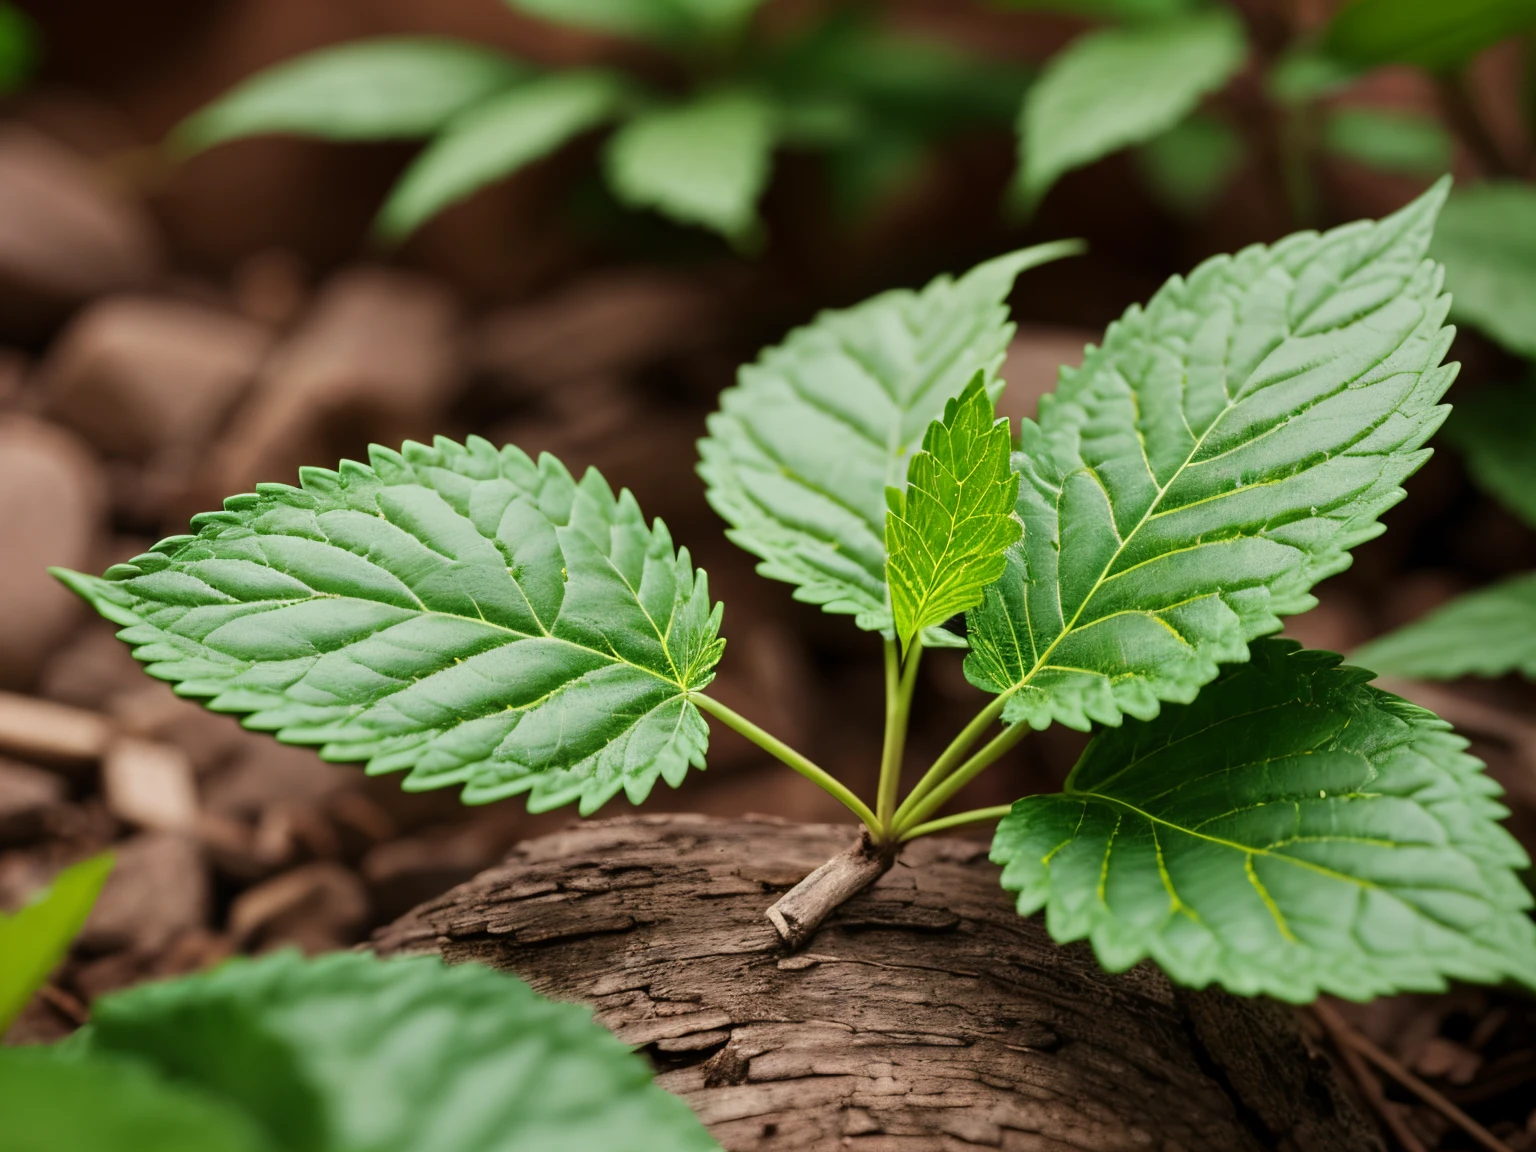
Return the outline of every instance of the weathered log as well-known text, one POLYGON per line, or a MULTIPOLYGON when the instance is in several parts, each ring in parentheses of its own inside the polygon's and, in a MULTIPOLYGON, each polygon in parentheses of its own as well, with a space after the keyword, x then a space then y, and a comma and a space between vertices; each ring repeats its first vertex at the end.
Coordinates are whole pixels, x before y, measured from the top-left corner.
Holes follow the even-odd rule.
POLYGON ((519 974, 548 995, 592 1004, 600 1021, 651 1057, 663 1086, 685 1098, 730 1152, 914 1152, 1000 1149, 1039 1152, 1379 1152, 1381 1144, 1332 1067, 1298 1028, 1294 1010, 1272 1003, 1177 989, 1149 965, 1114 976, 1100 970, 1087 947, 1056 947, 1038 919, 1019 919, 979 841, 917 840, 878 882, 834 911, 804 952, 789 953, 764 915, 765 907, 849 842, 847 828, 660 815, 590 823, 519 845, 502 865, 418 908, 376 935, 381 954, 440 952, 451 962, 478 961, 519 974))

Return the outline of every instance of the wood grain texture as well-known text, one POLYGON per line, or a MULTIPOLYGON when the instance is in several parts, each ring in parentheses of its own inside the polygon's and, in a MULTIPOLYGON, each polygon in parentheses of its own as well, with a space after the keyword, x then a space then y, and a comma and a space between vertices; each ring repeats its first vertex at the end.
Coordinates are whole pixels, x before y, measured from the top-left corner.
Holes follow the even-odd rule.
POLYGON ((1299 1031, 1293 1011, 1275 1004, 1175 989, 1150 965, 1112 976, 1099 969, 1087 947, 1056 947, 1038 920, 1017 917, 981 842, 943 839, 915 841, 892 870, 833 914, 803 952, 788 954, 763 912, 773 899, 849 843, 846 827, 794 825, 758 818, 730 822, 695 816, 651 816, 590 823, 519 845, 503 864, 411 912, 375 937, 382 954, 440 952, 451 962, 478 961, 519 974, 548 995, 592 1004, 599 1020, 652 1058, 664 1087, 685 1097, 730 1152, 957 1152, 981 1149, 1044 1152, 1379 1152, 1381 1143, 1328 1064, 1299 1031))

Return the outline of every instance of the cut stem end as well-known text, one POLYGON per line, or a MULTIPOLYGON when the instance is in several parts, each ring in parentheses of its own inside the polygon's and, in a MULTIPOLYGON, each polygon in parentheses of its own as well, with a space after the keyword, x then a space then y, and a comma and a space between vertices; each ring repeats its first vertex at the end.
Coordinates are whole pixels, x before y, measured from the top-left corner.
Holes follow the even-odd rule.
POLYGON ((766 915, 789 950, 794 951, 804 946, 824 920, 841 905, 878 880, 894 863, 898 849, 895 845, 879 846, 865 830, 855 843, 817 868, 768 909, 766 915))

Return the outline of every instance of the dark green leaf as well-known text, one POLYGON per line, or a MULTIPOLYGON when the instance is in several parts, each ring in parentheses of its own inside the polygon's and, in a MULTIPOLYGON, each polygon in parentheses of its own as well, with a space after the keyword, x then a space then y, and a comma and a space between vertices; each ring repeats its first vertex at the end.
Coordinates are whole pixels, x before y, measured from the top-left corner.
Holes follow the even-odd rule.
POLYGON ((1415 622, 1369 643, 1350 657, 1383 674, 1434 680, 1453 679, 1469 675, 1496 677, 1515 672, 1536 680, 1536 575, 1525 575, 1464 595, 1415 622))
POLYGON ((1536 325, 1530 320, 1536 313, 1536 189, 1524 183, 1484 183, 1453 195, 1442 212, 1430 254, 1445 264, 1447 289, 1452 293, 1452 318, 1474 326, 1514 353, 1536 360, 1536 325))
POLYGON ((0 93, 9 92, 17 88, 29 78, 36 64, 37 50, 37 34, 35 26, 27 15, 10 3, 0 3, 0 93))
POLYGON ((1500 825, 1499 789, 1443 720, 1366 684, 1372 673, 1340 666, 1333 654, 1303 651, 1289 641, 1260 641, 1249 664, 1229 669, 1191 705, 1167 708, 1156 720, 1103 731, 1093 739, 1060 794, 1021 799, 999 825, 991 854, 1024 915, 1046 908, 1048 930, 1060 942, 1089 938, 1102 965, 1117 972, 1149 956, 1180 983, 1308 1002, 1321 991, 1359 1000, 1403 990, 1440 990, 1448 978, 1495 983, 1509 976, 1536 986, 1536 928, 1527 914, 1532 899, 1514 872, 1528 863, 1519 845, 1500 825))
POLYGON ((313 52, 262 71, 184 121, 172 135, 178 147, 194 151, 238 137, 262 133, 294 133, 347 141, 428 136, 463 110, 531 76, 528 66, 489 49, 458 41, 423 38, 389 38, 362 41, 313 52))
POLYGON ((1025 525, 1023 543, 1009 552, 1009 568, 968 619, 971 651, 965 667, 972 684, 1007 696, 1004 719, 1043 727, 1054 720, 1079 728, 1155 716, 1162 701, 1189 702, 1225 663, 1246 660, 1249 640, 1279 629, 1280 618, 1312 607, 1311 585, 1348 565, 1350 548, 1381 533, 1378 516, 1402 497, 1401 482, 1428 457, 1422 447, 1447 411, 1436 405, 1455 373, 1440 363, 1451 341, 1439 268, 1423 258, 1445 189, 1443 185, 1382 222, 1359 222, 1321 235, 1306 233, 1211 260, 1162 287, 1145 308, 1132 307, 1077 369, 1064 369, 1057 393, 1042 400, 1039 423, 1023 420, 1015 466, 1022 474, 1018 512, 1025 525))
POLYGON ((102 854, 64 869, 38 898, 11 915, 0 912, 0 1034, 2 1036, 33 995, 63 959, 90 912, 114 863, 111 854, 102 854))
POLYGON ((1244 149, 1242 138, 1223 122, 1196 114, 1143 146, 1139 154, 1140 165, 1148 181, 1161 200, 1177 213, 1193 217, 1207 210, 1222 193, 1242 161, 1244 149))
POLYGON ((709 683, 723 644, 704 580, 658 520, 649 529, 627 489, 616 499, 595 470, 577 484, 559 462, 472 438, 465 447, 440 437, 432 447, 408 442, 401 453, 374 447, 371 468, 347 460, 338 472, 304 468, 299 489, 270 483, 194 519, 195 536, 174 537, 100 578, 64 572, 60 577, 115 623, 150 672, 217 711, 250 714, 244 723, 291 743, 318 744, 329 760, 366 760, 371 774, 410 770, 403 786, 420 790, 463 784, 465 801, 479 803, 528 792, 530 811, 546 810, 578 799, 585 815, 622 790, 638 804, 660 778, 677 787, 691 764, 702 768, 708 729, 688 695, 709 683))
POLYGON ((763 0, 507 0, 509 6, 550 21, 617 35, 680 45, 695 41, 724 37, 744 24, 763 0))
POLYGON ((1325 122, 1323 140, 1324 147, 1335 154, 1385 171, 1424 176, 1437 176, 1450 169, 1453 149, 1452 138, 1438 122, 1427 117, 1364 107, 1346 107, 1331 111, 1325 122))
POLYGON ((1536 382, 1517 386, 1486 386, 1466 399, 1459 399, 1443 435, 1462 452, 1476 484, 1529 526, 1536 530, 1536 454, 1531 451, 1536 430, 1536 382))
POLYGON ((1005 0, 1011 7, 1064 12, 1102 18, 1130 21, 1158 20, 1184 15, 1198 8, 1201 0, 1005 0))
POLYGON ((1345 60, 1368 66, 1393 63, 1409 64, 1437 71, 1458 68, 1487 47, 1536 24, 1536 0, 1354 0, 1335 17, 1323 36, 1325 50, 1345 60))
POLYGON ((997 420, 980 371, 960 397, 947 402, 942 420, 931 423, 920 451, 911 458, 905 491, 888 514, 886 540, 888 549, 887 576, 897 637, 906 648, 919 633, 979 604, 983 589, 1003 574, 1005 550, 1020 539, 1020 523, 1012 516, 1019 480, 1010 468, 1008 420, 997 420))
POLYGON ((1013 331, 1004 302, 1016 276, 1025 269, 1078 251, 1076 244, 1059 243, 1023 250, 982 264, 958 280, 940 276, 921 292, 889 291, 848 310, 824 313, 740 370, 738 385, 722 394, 720 411, 711 416, 700 467, 712 506, 731 524, 730 539, 763 559, 758 572, 796 585, 795 597, 836 613, 854 614, 861 629, 891 631, 892 621, 885 579, 886 490, 905 483, 909 461, 930 424, 980 371, 993 402, 1003 387, 996 375, 1013 331))

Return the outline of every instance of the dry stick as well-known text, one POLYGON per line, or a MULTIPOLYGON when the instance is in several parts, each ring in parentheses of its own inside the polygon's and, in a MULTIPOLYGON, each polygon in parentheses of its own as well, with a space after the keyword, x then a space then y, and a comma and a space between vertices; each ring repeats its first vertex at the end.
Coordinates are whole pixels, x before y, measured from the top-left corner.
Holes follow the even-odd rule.
POLYGON ((38 990, 39 997, 77 1027, 83 1026, 89 1021, 89 1010, 82 1001, 52 983, 45 983, 38 990))
POLYGON ((816 869, 767 910, 767 916, 788 948, 793 951, 803 946, 830 913, 879 879, 893 864, 896 855, 893 847, 879 848, 866 831, 857 842, 816 869))
POLYGON ((1341 1051, 1352 1050, 1365 1057, 1447 1119, 1462 1129, 1489 1152, 1514 1152, 1507 1144, 1500 1140, 1470 1116, 1351 1026, 1329 1005, 1319 1000, 1312 1007, 1314 1013, 1340 1046, 1341 1051))

